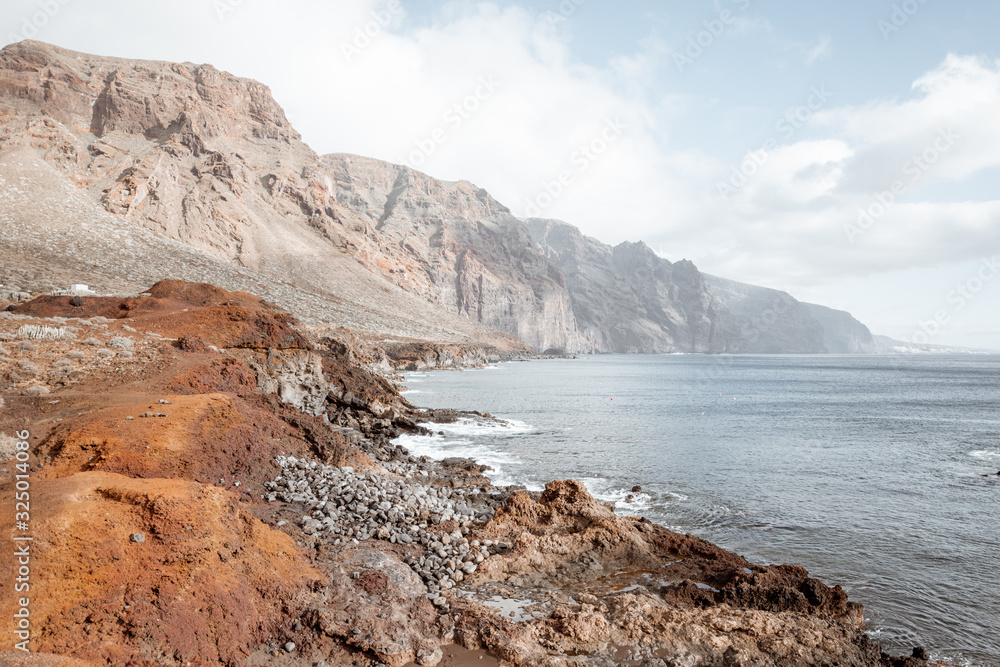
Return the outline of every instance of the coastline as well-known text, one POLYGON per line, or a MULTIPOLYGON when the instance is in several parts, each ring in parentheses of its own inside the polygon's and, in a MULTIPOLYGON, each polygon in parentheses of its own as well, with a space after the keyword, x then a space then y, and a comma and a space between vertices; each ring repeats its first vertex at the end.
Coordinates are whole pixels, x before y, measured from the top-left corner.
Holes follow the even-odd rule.
MULTIPOLYGON (((7 334, 28 323, 60 327, 74 335, 15 346, 1 362, 8 375, 2 430, 29 423, 35 505, 31 527, 37 540, 33 650, 96 664, 174 665, 197 659, 210 664, 409 664, 449 664, 448 646, 488 652, 505 665, 847 664, 910 667, 927 664, 920 649, 908 658, 890 658, 864 633, 861 607, 793 565, 759 566, 692 535, 679 535, 639 517, 621 517, 574 480, 552 481, 541 492, 494 487, 476 461, 417 458, 390 442, 400 433, 425 433, 421 423, 489 415, 417 409, 343 343, 303 336, 292 319, 246 294, 166 280, 145 299, 89 298, 81 309, 64 297, 45 297, 19 305, 0 324, 7 334), (10 370, 44 364, 31 377, 11 380, 10 370)), ((9 613, 12 564, 2 564, 3 614, 9 613)), ((8 464, 0 481, 4 503, 12 502, 13 472, 8 464)))

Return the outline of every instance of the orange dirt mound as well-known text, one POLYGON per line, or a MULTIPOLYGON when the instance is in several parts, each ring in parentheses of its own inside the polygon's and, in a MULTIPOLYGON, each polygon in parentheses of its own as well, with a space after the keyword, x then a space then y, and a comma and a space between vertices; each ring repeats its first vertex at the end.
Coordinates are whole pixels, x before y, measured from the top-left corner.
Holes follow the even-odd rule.
MULTIPOLYGON (((32 649, 122 665, 135 658, 165 663, 197 659, 235 664, 261 642, 282 631, 286 613, 321 575, 309 565, 290 537, 267 527, 239 505, 236 495, 214 487, 181 480, 136 479, 100 472, 87 472, 60 479, 38 480, 32 484, 33 525, 31 598, 32 621, 40 631, 32 640, 32 649)), ((4 594, 0 608, 5 617, 12 617, 14 596, 4 594)), ((14 581, 11 566, 3 566, 3 582, 14 581)), ((4 532, 12 528, 5 516, 4 532)))
POLYGON ((80 297, 83 305, 73 306, 71 296, 42 296, 15 307, 13 312, 36 317, 54 317, 86 318, 98 316, 114 320, 128 320, 141 327, 170 338, 185 338, 221 348, 286 349, 309 349, 309 342, 293 328, 295 320, 258 297, 242 292, 229 292, 210 285, 171 280, 157 282, 150 290, 150 297, 134 298, 102 297, 80 297))
POLYGON ((371 466, 371 460, 353 447, 346 438, 325 426, 320 417, 312 417, 290 408, 273 397, 259 396, 238 397, 222 393, 165 396, 170 404, 161 404, 152 398, 93 411, 57 426, 39 448, 39 452, 53 458, 40 474, 45 477, 62 477, 85 471, 99 471, 143 478, 176 478, 218 484, 240 494, 245 501, 258 502, 264 483, 281 473, 274 461, 279 454, 310 455, 336 465, 371 466), (166 417, 139 417, 150 412, 166 417))

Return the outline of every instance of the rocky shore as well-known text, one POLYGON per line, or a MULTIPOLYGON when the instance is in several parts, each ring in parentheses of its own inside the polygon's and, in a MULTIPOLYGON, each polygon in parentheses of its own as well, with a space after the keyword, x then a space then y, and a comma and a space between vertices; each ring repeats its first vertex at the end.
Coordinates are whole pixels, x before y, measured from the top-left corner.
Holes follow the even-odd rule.
MULTIPOLYGON (((177 281, 162 281, 143 298, 45 297, 14 303, 0 315, 0 434, 31 431, 31 665, 391 665, 499 664, 504 665, 840 665, 916 667, 928 664, 922 648, 903 658, 888 657, 864 631, 861 606, 794 565, 759 566, 694 536, 677 534, 641 518, 619 516, 574 480, 552 481, 543 492, 494 487, 474 460, 417 458, 392 441, 401 433, 425 432, 421 424, 463 417, 490 421, 491 416, 424 410, 409 404, 379 370, 389 358, 332 331, 309 330, 276 307, 248 294, 177 281)), ((0 560, 0 613, 10 619, 15 605, 13 560, 0 560)), ((0 502, 13 507, 16 468, 11 459, 0 463, 0 502)), ((413 361, 456 357, 454 351, 415 348, 413 361)), ((10 643, 0 646, 0 664, 27 664, 10 643)), ((14 533, 13 513, 4 513, 0 529, 14 533)))

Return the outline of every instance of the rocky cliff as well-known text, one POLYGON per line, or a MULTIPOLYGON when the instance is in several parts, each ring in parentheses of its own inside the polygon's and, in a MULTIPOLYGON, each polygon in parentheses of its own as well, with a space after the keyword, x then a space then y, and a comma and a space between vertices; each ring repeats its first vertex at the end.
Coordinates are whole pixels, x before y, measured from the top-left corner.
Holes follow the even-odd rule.
POLYGON ((334 156, 321 160, 298 136, 264 85, 202 65, 127 60, 85 55, 28 40, 0 50, 0 163, 10 170, 0 215, 7 222, 0 245, 43 261, 50 273, 84 272, 74 264, 73 227, 82 219, 104 228, 97 235, 119 241, 91 256, 111 260, 72 280, 86 279, 99 288, 126 290, 168 275, 204 280, 265 294, 310 321, 343 323, 361 330, 444 341, 487 341, 516 349, 524 341, 538 349, 575 349, 578 336, 561 276, 535 249, 524 226, 483 191, 468 183, 447 184, 407 169, 371 160, 334 156), (153 258, 129 261, 137 253, 173 258, 167 271, 145 271, 153 258), (41 221, 33 215, 47 192, 71 205, 54 204, 41 221))
POLYGON ((675 352, 722 353, 871 353, 877 351, 870 331, 848 313, 800 302, 787 293, 702 274, 691 261, 671 262, 659 256, 643 243, 626 242, 614 247, 583 235, 577 228, 556 220, 532 219, 526 223, 541 251, 563 270, 578 324, 597 352, 652 353, 675 352))
POLYGON ((673 263, 657 255, 643 243, 623 243, 613 248, 583 234, 575 227, 558 221, 531 218, 526 223, 541 251, 560 267, 564 273, 578 324, 595 351, 637 353, 692 352, 712 353, 740 351, 740 337, 733 321, 720 301, 708 289, 704 278, 691 261, 673 263))
POLYGON ((799 354, 824 353, 823 329, 820 323, 812 317, 807 307, 785 292, 756 286, 711 276, 706 276, 707 283, 736 321, 742 342, 742 352, 767 354, 788 353, 799 354))
POLYGON ((332 191, 337 202, 364 220, 371 246, 366 252, 366 259, 375 269, 389 270, 388 279, 430 301, 490 327, 518 336, 539 351, 579 351, 586 346, 579 333, 561 271, 536 248, 526 226, 484 190, 466 181, 451 183, 440 181, 406 167, 353 155, 326 155, 320 163, 332 181, 332 191))
POLYGON ((879 349, 877 342, 869 329, 847 312, 832 309, 824 306, 809 303, 805 304, 808 311, 823 327, 824 346, 827 353, 836 354, 868 354, 877 353, 879 349))
POLYGON ((129 60, 82 54, 27 40, 0 49, 0 288, 19 298, 81 281, 104 293, 133 293, 167 276, 256 293, 280 304, 309 324, 342 326, 391 340, 422 340, 510 352, 787 352, 868 351, 874 348, 867 330, 848 315, 800 304, 787 295, 702 275, 691 262, 669 263, 640 242, 609 247, 560 222, 518 219, 483 189, 465 181, 444 182, 403 166, 351 155, 317 156, 298 136, 265 85, 202 65, 129 60))
POLYGON ((818 354, 829 353, 866 354, 876 352, 874 339, 869 329, 848 313, 798 301, 786 292, 737 282, 705 274, 706 282, 711 290, 725 305, 738 325, 742 341, 742 351, 748 353, 775 354, 818 354))

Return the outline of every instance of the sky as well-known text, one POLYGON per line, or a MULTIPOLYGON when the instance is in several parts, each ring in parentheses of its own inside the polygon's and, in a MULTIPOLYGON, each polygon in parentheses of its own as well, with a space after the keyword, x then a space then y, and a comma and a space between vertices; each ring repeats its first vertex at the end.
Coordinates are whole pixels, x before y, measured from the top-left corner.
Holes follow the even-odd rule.
POLYGON ((796 298, 850 311, 876 333, 914 342, 1000 349, 1000 152, 1000 4, 992 0, 659 0, 432 1, 426 0, 171 0, 5 0, 0 23, 0 43, 30 38, 100 55, 204 63, 266 83, 304 139, 319 153, 350 152, 408 165, 444 180, 468 180, 486 189, 516 215, 562 219, 607 244, 641 240, 670 261, 690 259, 704 272, 788 291, 796 298))

